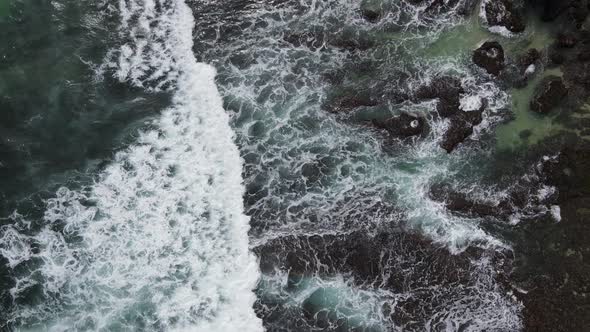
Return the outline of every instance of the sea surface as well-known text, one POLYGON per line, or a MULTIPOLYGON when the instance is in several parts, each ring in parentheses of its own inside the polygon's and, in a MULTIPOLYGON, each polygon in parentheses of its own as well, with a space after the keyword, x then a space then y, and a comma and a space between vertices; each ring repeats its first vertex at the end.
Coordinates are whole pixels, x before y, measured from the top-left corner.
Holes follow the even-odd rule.
POLYGON ((512 36, 493 35, 482 23, 477 5, 468 16, 455 7, 433 13, 409 1, 311 0, 119 0, 0 0, 0 328, 17 331, 515 331, 522 329, 522 305, 499 281, 498 261, 511 256, 511 230, 524 215, 494 221, 451 213, 429 193, 433 184, 446 183, 470 196, 493 203, 505 198, 516 180, 530 175, 533 170, 498 166, 527 144, 515 132, 537 128, 530 140, 538 140, 554 126, 550 119, 539 120, 521 110, 533 91, 507 89, 472 65, 470 52, 488 37, 504 39, 512 53, 543 42, 547 31, 536 21, 524 35, 512 36), (398 99, 441 76, 458 77, 465 91, 460 102, 468 112, 470 103, 485 104, 484 119, 468 140, 450 155, 438 146, 450 123, 431 115, 435 102, 398 99), (372 120, 402 113, 425 115, 430 129, 426 137, 394 142, 367 124, 372 120), (382 102, 343 113, 328 112, 327 105, 336 97, 365 90, 378 91, 382 102), (361 9, 378 7, 382 15, 377 23, 365 19, 361 9), (505 122, 511 112, 517 120, 505 122))

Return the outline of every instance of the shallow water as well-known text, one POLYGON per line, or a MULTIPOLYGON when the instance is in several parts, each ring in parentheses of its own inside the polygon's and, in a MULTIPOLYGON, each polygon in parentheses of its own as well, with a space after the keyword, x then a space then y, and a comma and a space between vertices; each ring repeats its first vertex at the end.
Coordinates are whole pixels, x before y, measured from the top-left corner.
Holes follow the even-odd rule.
POLYGON ((551 76, 563 76, 562 72, 558 68, 546 70, 534 77, 525 88, 517 89, 513 89, 511 94, 512 98, 512 108, 514 115, 514 119, 506 124, 499 126, 496 132, 498 149, 516 149, 521 148, 527 145, 532 145, 539 142, 544 138, 556 134, 565 129, 563 125, 555 121, 556 114, 543 115, 539 115, 530 110, 530 102, 534 96, 535 90, 544 77, 551 76))

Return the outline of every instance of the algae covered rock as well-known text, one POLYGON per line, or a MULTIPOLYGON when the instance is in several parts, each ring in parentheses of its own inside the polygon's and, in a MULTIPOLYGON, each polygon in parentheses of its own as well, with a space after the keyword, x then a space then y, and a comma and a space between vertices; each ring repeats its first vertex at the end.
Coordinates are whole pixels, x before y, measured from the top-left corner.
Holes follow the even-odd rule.
POLYGON ((523 32, 525 29, 525 19, 521 9, 521 5, 518 1, 512 0, 485 0, 483 6, 485 19, 490 27, 498 26, 505 28, 509 31, 515 33, 523 32))
POLYGON ((498 76, 504 68, 505 64, 505 56, 504 51, 502 47, 498 42, 492 41, 487 41, 474 51, 472 58, 473 62, 478 66, 486 70, 490 74, 498 76))
POLYGON ((531 110, 538 113, 545 114, 549 113, 554 108, 559 105, 560 101, 568 94, 568 90, 560 77, 554 76, 549 76, 543 80, 537 88, 537 90, 530 105, 531 110))

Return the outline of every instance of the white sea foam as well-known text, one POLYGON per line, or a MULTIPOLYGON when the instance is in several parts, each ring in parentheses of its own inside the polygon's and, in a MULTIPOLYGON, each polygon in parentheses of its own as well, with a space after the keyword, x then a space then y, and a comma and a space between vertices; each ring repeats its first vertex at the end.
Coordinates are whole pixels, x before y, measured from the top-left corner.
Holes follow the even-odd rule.
POLYGON ((529 76, 535 73, 536 69, 536 66, 534 64, 530 64, 532 65, 529 65, 526 69, 524 74, 527 76, 529 76))
POLYGON ((481 97, 477 95, 468 95, 463 97, 462 97, 460 101, 460 109, 464 111, 476 111, 480 109, 483 105, 483 101, 481 97))
POLYGON ((556 222, 560 222, 562 218, 561 215, 561 210, 560 206, 556 205, 552 205, 550 209, 551 214, 554 219, 556 222))
POLYGON ((488 3, 496 0, 482 0, 480 6, 480 18, 483 20, 481 21, 487 25, 488 25, 488 30, 492 33, 500 35, 506 38, 511 38, 515 36, 515 34, 503 26, 490 26, 488 23, 487 17, 487 13, 485 7, 488 3))
POLYGON ((31 275, 20 277, 12 291, 15 297, 41 277, 46 304, 31 306, 17 306, 11 319, 24 328, 36 324, 53 331, 75 330, 258 331, 263 329, 253 310, 254 296, 253 291, 259 275, 256 259, 248 248, 248 219, 243 212, 241 175, 242 164, 222 102, 214 82, 215 72, 212 67, 196 62, 192 52, 193 13, 181 0, 169 1, 120 1, 121 33, 131 40, 110 55, 117 54, 118 78, 155 90, 166 88, 174 91, 173 106, 163 111, 161 118, 152 124, 157 129, 140 133, 136 144, 118 153, 93 186, 79 193, 62 187, 54 198, 48 201, 45 216, 46 227, 36 235, 24 236, 18 230, 27 226, 22 223, 2 228, 0 252, 13 267, 35 256, 43 262, 31 275), (39 244, 39 253, 33 253, 30 248, 32 242, 39 244))

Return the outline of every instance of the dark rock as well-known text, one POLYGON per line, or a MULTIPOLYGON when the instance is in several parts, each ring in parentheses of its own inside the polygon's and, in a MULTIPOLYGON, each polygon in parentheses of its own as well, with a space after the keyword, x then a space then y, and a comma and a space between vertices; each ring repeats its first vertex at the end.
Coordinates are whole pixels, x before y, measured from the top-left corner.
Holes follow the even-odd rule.
POLYGON ((522 139, 526 140, 527 139, 532 135, 532 131, 528 129, 524 130, 519 133, 519 137, 522 139))
POLYGON ((459 1, 460 0, 447 0, 449 1, 441 0, 431 0, 425 10, 424 13, 428 15, 438 14, 446 12, 455 7, 459 1))
POLYGON ((460 103, 461 95, 465 92, 458 78, 449 76, 442 76, 434 79, 430 84, 419 87, 414 94, 414 98, 418 100, 438 99, 437 112, 440 117, 449 119, 450 125, 442 140, 441 145, 446 151, 450 153, 461 143, 473 133, 473 127, 481 123, 483 119, 482 115, 485 108, 485 104, 478 110, 465 112, 460 109, 460 103))
POLYGON ((466 139, 473 134, 473 128, 477 125, 481 123, 483 119, 482 115, 483 109, 477 111, 463 112, 461 111, 455 115, 449 118, 451 122, 449 127, 445 133, 442 141, 440 145, 444 149, 449 153, 450 153, 461 143, 466 139))
POLYGON ((557 45, 562 48, 572 48, 576 46, 577 42, 576 36, 571 33, 559 33, 557 39, 557 45))
POLYGON ((283 40, 291 44, 296 47, 304 46, 312 50, 316 50, 324 46, 326 36, 321 29, 310 29, 312 30, 300 33, 293 32, 287 33, 283 36, 283 40))
POLYGON ((516 33, 524 31, 526 26, 524 17, 520 9, 516 8, 512 0, 489 0, 484 4, 486 19, 489 26, 500 26, 504 27, 510 31, 516 33))
POLYGON ((426 129, 426 122, 424 118, 410 115, 406 113, 402 113, 401 115, 393 117, 383 120, 373 120, 372 122, 375 127, 387 130, 389 134, 396 137, 403 138, 420 135, 423 134, 426 129))
POLYGON ((590 246, 587 240, 590 236, 590 212, 587 207, 590 203, 590 174, 587 170, 590 165, 590 145, 583 140, 577 140, 557 149, 561 152, 553 158, 547 158, 543 164, 543 171, 548 176, 549 184, 556 186, 559 193, 558 203, 560 207, 561 221, 557 223, 553 220, 540 218, 523 225, 523 233, 518 238, 515 249, 519 255, 518 264, 510 279, 518 280, 518 286, 529 291, 520 297, 524 305, 523 315, 524 331, 558 331, 562 332, 577 331, 587 331, 590 324, 590 309, 588 296, 590 281, 590 263, 586 258, 586 253, 590 252, 590 246))
POLYGON ((346 90, 340 94, 335 96, 330 97, 324 105, 324 108, 331 112, 336 113, 341 112, 350 111, 356 108, 363 107, 369 107, 378 105, 378 103, 371 95, 368 91, 352 91, 346 90))
POLYGON ((378 22, 382 15, 382 14, 381 10, 375 7, 363 7, 365 8, 361 8, 361 16, 366 20, 369 22, 373 23, 378 22))
POLYGON ((501 202, 498 204, 491 202, 480 202, 469 197, 465 193, 454 190, 451 186, 444 184, 435 184, 430 189, 429 195, 433 199, 440 202, 444 202, 447 209, 451 211, 457 212, 472 216, 487 217, 485 216, 501 217, 505 217, 510 214, 510 205, 505 202, 501 202))
POLYGON ((518 63, 520 67, 525 69, 534 64, 538 62, 541 58, 541 54, 537 49, 533 48, 531 49, 530 49, 525 53, 520 56, 518 60, 518 63))
POLYGON ((445 76, 435 78, 429 85, 419 87, 413 96, 417 99, 421 100, 438 99, 437 110, 440 116, 447 117, 461 112, 459 108, 461 95, 465 92, 459 79, 455 77, 445 76))
POLYGON ((584 62, 590 61, 590 45, 584 45, 578 52, 577 57, 579 61, 584 62))
POLYGON ((498 42, 492 41, 490 42, 486 42, 476 50, 474 51, 472 59, 474 63, 480 67, 484 68, 488 73, 493 75, 498 76, 504 68, 505 64, 505 58, 504 51, 501 45, 498 42))
POLYGON ((552 65, 561 65, 565 63, 567 59, 566 55, 558 48, 556 47, 550 47, 548 51, 548 55, 549 59, 550 60, 552 65))
POLYGON ((557 106, 562 99, 567 95, 568 91, 561 78, 556 76, 549 76, 542 81, 537 88, 537 90, 530 105, 532 111, 543 114, 549 113, 553 108, 557 106))
POLYGON ((375 23, 381 19, 385 13, 385 9, 384 4, 382 0, 362 0, 360 7, 360 13, 363 18, 369 22, 375 23))
POLYGON ((380 18, 381 17, 381 13, 380 12, 367 9, 366 9, 362 11, 362 16, 368 21, 373 23, 377 22, 380 18))
POLYGON ((567 81, 569 86, 572 86, 582 93, 580 97, 583 98, 588 98, 590 95, 590 63, 586 62, 580 63, 571 63, 569 62, 563 65, 564 80, 567 81))
POLYGON ((541 16, 542 20, 547 21, 553 21, 559 16, 570 6, 571 2, 570 0, 529 0, 532 4, 541 7, 541 16))
POLYGON ((478 0, 465 0, 459 3, 459 7, 456 12, 460 15, 466 16, 470 16, 475 10, 476 9, 479 2, 478 0))
MULTIPOLYGON (((370 234, 365 230, 333 235, 291 235, 272 239, 253 249, 259 258, 262 273, 271 275, 279 271, 289 272, 289 278, 295 278, 292 284, 296 288, 285 290, 293 294, 298 294, 297 283, 302 278, 330 278, 336 275, 344 276, 351 284, 366 287, 378 287, 394 294, 411 295, 395 302, 395 310, 383 310, 395 326, 402 326, 409 331, 422 331, 432 324, 444 326, 444 319, 436 317, 438 313, 457 301, 467 301, 466 305, 480 305, 481 287, 472 287, 481 283, 478 273, 473 273, 472 260, 479 260, 484 254, 492 260, 493 268, 489 268, 490 278, 495 278, 511 264, 511 257, 496 257, 496 253, 488 252, 475 248, 471 248, 462 253, 454 254, 418 235, 397 231, 388 227, 387 231, 379 230, 370 234)), ((271 297, 261 297, 255 306, 267 325, 274 321, 288 322, 294 331, 325 331, 328 323, 333 327, 339 314, 353 308, 347 308, 348 303, 337 298, 334 287, 326 286, 316 290, 302 302, 303 311, 285 310, 271 297)), ((334 331, 374 331, 364 325, 357 328, 332 329, 334 331)))
POLYGON ((575 21, 578 29, 582 28, 587 18, 590 13, 590 6, 587 0, 576 0, 571 2, 571 7, 570 14, 575 21))

